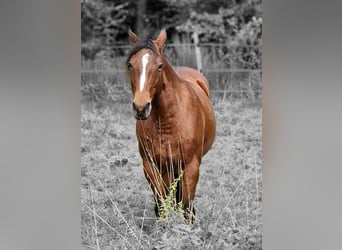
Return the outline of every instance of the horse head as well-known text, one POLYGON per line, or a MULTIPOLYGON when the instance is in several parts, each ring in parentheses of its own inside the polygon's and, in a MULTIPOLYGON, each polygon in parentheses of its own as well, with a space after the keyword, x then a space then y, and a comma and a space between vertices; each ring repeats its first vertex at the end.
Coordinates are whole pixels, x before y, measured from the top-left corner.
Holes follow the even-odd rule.
POLYGON ((132 49, 126 62, 127 69, 130 79, 132 92, 134 97, 133 102, 133 110, 135 118, 139 120, 144 120, 148 118, 152 109, 152 101, 155 96, 161 89, 163 65, 163 48, 166 38, 166 31, 163 29, 158 36, 156 40, 148 39, 144 40, 140 40, 136 34, 130 30, 128 34, 132 45, 132 49))

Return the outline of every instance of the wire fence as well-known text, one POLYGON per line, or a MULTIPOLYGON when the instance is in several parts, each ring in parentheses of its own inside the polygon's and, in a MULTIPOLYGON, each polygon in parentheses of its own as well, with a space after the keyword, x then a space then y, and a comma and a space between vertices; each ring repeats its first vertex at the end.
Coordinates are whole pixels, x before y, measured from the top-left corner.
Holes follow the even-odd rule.
MULTIPOLYGON (((212 96, 233 99, 246 99, 254 101, 260 101, 262 92, 261 48, 257 46, 229 46, 222 44, 199 44, 201 54, 203 73, 208 79, 212 96)), ((124 65, 130 46, 116 46, 98 55, 93 61, 88 61, 82 60, 81 76, 82 76, 82 99, 93 99, 102 98, 120 101, 130 100, 131 95, 129 82, 124 65)), ((194 44, 183 43, 185 44, 168 44, 165 48, 164 52, 171 64, 175 66, 187 66, 195 68, 197 67, 194 44)))

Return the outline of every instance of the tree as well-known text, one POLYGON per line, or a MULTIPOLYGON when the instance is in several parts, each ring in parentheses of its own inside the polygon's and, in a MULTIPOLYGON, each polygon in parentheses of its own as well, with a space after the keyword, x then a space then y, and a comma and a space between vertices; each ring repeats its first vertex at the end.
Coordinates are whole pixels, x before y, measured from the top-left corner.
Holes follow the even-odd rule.
POLYGON ((101 51, 110 51, 113 44, 127 44, 127 32, 129 28, 133 29, 138 35, 144 37, 149 36, 154 37, 155 33, 159 32, 161 28, 166 28, 170 39, 174 36, 185 34, 188 38, 195 29, 199 35, 200 43, 213 42, 225 43, 231 45, 261 45, 262 24, 261 13, 261 0, 117 0, 113 1, 107 0, 88 0, 81 3, 82 44, 82 56, 86 59, 94 59, 95 55, 101 51))

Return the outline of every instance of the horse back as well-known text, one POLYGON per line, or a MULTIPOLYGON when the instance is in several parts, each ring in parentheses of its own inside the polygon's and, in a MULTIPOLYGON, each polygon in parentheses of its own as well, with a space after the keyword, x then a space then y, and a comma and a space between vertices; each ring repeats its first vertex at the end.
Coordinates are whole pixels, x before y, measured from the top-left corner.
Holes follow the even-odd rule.
POLYGON ((193 84, 197 84, 205 93, 210 99, 209 86, 208 82, 207 80, 202 73, 201 73, 197 70, 187 67, 176 67, 175 70, 180 77, 185 80, 193 84))

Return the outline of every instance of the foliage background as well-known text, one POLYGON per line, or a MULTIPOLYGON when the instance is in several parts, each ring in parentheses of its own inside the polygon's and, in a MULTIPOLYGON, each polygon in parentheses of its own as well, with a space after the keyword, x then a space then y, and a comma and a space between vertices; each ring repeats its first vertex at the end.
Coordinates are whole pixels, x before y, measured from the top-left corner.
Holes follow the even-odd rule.
POLYGON ((82 46, 82 58, 85 60, 93 60, 99 55, 113 57, 114 55, 110 53, 112 46, 123 45, 127 45, 127 30, 130 28, 140 36, 153 36, 163 27, 167 29, 169 42, 188 41, 190 36, 193 31, 197 31, 200 43, 220 43, 229 46, 261 46, 262 23, 261 0, 117 0, 113 1, 103 0, 83 0, 81 4, 82 46))

